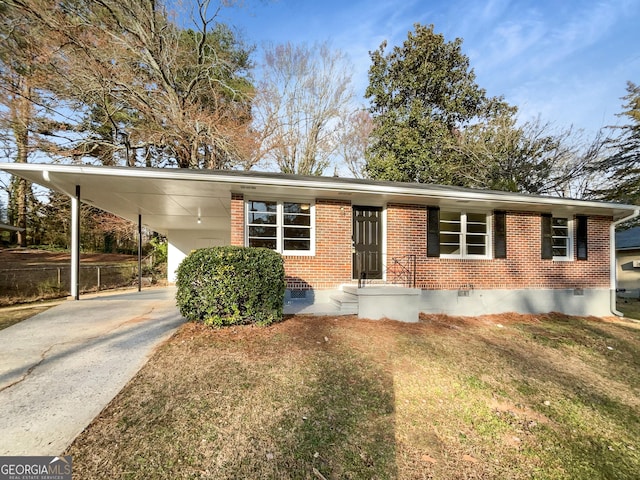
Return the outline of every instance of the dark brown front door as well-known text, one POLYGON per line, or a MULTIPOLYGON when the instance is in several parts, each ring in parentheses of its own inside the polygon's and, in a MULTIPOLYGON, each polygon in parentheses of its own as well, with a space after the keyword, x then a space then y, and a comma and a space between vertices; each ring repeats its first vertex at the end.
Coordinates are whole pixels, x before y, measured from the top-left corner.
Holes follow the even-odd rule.
POLYGON ((353 206, 353 240, 354 244, 353 265, 353 278, 378 279, 382 279, 382 228, 381 213, 382 209, 378 207, 353 206))

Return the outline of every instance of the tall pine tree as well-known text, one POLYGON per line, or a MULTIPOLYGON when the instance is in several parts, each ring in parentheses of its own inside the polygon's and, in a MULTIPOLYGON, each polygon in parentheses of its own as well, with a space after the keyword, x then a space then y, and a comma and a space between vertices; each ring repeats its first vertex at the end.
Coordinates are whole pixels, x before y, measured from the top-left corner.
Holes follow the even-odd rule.
POLYGON ((617 115, 629 122, 621 126, 611 127, 619 132, 609 143, 613 153, 597 165, 597 169, 608 173, 609 187, 597 191, 605 199, 637 204, 640 200, 640 86, 628 81, 626 89, 627 93, 623 98, 623 112, 617 115))

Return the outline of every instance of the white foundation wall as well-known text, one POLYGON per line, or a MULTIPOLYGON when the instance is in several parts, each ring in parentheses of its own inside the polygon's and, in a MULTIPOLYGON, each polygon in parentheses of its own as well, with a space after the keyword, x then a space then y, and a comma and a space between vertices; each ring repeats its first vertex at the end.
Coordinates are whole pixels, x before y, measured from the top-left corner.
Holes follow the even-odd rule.
POLYGON ((209 232, 200 230, 196 231, 192 230, 188 231, 184 230, 178 231, 169 231, 167 235, 168 249, 168 256, 167 281, 174 284, 176 280, 176 270, 185 257, 195 249, 227 245, 229 242, 216 236, 214 232, 209 232))
POLYGON ((486 314, 495 314, 511 312, 522 313, 539 313, 558 312, 570 315, 585 316, 609 316, 613 315, 610 309, 610 289, 518 289, 516 290, 467 290, 463 291, 453 290, 422 290, 420 305, 420 311, 427 313, 440 313, 463 316, 474 316, 486 314))

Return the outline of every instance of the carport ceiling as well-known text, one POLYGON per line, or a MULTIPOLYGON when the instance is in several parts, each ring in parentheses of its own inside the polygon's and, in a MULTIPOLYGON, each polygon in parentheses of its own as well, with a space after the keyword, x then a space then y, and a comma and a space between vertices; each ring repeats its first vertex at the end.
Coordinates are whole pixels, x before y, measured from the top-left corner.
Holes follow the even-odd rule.
POLYGON ((230 230, 230 191, 228 186, 209 182, 198 182, 175 179, 151 178, 138 177, 131 178, 114 175, 76 175, 60 172, 49 172, 49 182, 39 182, 44 185, 71 195, 75 194, 75 185, 80 185, 81 190, 80 195, 82 202, 92 205, 134 222, 141 216, 144 225, 160 233, 166 234, 168 230, 214 230, 223 232, 230 230), (201 223, 196 222, 201 217, 201 223))

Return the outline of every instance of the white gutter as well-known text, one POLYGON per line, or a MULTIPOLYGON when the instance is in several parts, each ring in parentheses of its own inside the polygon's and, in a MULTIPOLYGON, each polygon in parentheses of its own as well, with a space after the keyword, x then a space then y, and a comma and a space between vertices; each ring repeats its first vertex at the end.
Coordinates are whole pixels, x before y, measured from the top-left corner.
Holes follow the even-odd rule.
POLYGON ((617 289, 617 266, 616 251, 615 232, 616 226, 623 222, 630 220, 639 216, 640 214, 640 209, 636 209, 633 213, 610 224, 610 312, 617 316, 624 317, 623 313, 616 309, 617 289))

